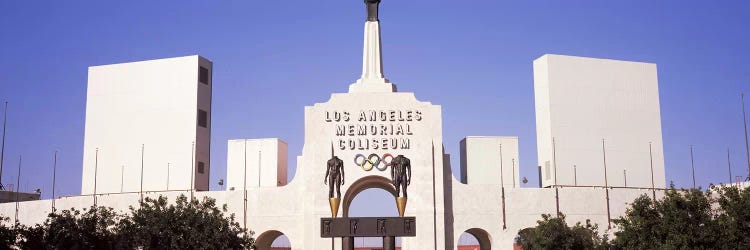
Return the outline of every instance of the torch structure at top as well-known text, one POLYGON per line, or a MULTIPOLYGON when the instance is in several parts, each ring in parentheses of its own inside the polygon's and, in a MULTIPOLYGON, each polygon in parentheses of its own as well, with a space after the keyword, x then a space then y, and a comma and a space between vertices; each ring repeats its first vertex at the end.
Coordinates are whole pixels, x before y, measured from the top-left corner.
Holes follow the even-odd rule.
POLYGON ((384 75, 383 71, 381 45, 379 20, 378 16, 380 0, 365 0, 368 15, 365 26, 362 75, 356 82, 350 85, 349 89, 349 93, 364 92, 372 93, 373 92, 396 92, 396 86, 390 82, 384 75))
POLYGON ((367 21, 376 22, 374 21, 379 21, 378 18, 378 9, 380 1, 381 0, 365 0, 365 2, 367 6, 367 10, 368 16, 367 21))

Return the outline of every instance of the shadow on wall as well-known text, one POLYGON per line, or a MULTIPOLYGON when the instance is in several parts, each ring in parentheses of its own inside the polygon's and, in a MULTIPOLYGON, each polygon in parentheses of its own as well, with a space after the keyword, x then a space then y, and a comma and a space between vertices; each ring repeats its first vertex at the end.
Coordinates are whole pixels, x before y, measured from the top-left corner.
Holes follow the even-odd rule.
MULTIPOLYGON (((446 231, 446 235, 454 235, 453 226, 454 228, 453 207, 453 193, 452 186, 454 178, 452 171, 450 159, 450 155, 445 152, 445 148, 443 145, 442 149, 443 163, 443 175, 444 193, 449 195, 445 195, 444 200, 445 217, 444 218, 444 227, 446 231)), ((445 241, 446 248, 454 246, 454 242, 452 237, 447 237, 445 241)), ((435 149, 433 143, 433 157, 434 159, 435 149)), ((433 170, 435 167, 433 165, 433 170)))

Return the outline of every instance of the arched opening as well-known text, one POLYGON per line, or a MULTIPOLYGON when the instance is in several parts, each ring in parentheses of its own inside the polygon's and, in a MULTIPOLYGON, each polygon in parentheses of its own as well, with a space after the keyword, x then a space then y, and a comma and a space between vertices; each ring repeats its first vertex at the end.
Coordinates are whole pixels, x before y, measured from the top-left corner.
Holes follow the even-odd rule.
POLYGON ((465 232, 460 235, 460 236, 458 240, 457 249, 460 250, 479 250, 480 248, 479 242, 477 238, 470 234, 466 232, 465 232))
POLYGON ((263 233, 257 236, 255 244, 257 250, 291 250, 291 244, 288 238, 282 232, 274 230, 270 230, 263 233))
POLYGON ((473 228, 465 231, 459 238, 457 246, 457 250, 491 250, 491 239, 488 233, 484 230, 477 228, 473 228))
MULTIPOLYGON (((349 217, 349 209, 352 202, 357 195, 363 191, 367 189, 376 188, 384 190, 391 194, 391 200, 390 204, 395 208, 396 204, 395 203, 396 192, 395 187, 391 184, 391 180, 385 177, 372 175, 373 176, 369 176, 363 177, 351 184, 344 195, 342 205, 342 217, 349 217)), ((397 212, 394 216, 398 216, 397 212)))
MULTIPOLYGON (((398 217, 398 212, 395 201, 395 190, 388 179, 378 176, 368 176, 358 180, 349 188, 344 196, 344 210, 343 217, 398 217)), ((380 237, 369 238, 365 237, 359 237, 354 239, 354 247, 360 249, 382 249, 383 239, 380 237)), ((396 241, 396 246, 400 247, 401 243, 401 239, 397 236, 396 241)))
POLYGON ((281 235, 275 239, 271 245, 271 250, 291 250, 291 244, 289 240, 286 236, 287 235, 281 235))

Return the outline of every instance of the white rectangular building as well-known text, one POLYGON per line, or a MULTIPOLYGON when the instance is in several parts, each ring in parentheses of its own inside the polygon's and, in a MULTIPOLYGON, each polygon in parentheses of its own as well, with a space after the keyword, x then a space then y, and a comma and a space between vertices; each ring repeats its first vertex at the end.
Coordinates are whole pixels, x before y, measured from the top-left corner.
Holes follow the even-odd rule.
POLYGON ((237 139, 228 141, 227 158, 227 190, 243 190, 244 188, 259 187, 270 187, 283 186, 287 184, 287 164, 288 146, 286 142, 276 138, 268 138, 266 139, 237 139))
POLYGON ((460 174, 461 182, 467 184, 491 184, 502 185, 507 188, 513 188, 520 187, 519 182, 519 160, 518 137, 512 136, 468 136, 460 141, 461 159, 461 165, 460 174))
POLYGON ((197 55, 182 57, 89 67, 86 113, 82 183, 82 194, 132 192, 170 190, 209 190, 212 69, 212 62, 197 55))
POLYGON ((545 55, 533 61, 538 153, 538 163, 541 167, 541 185, 546 187, 556 185, 603 186, 607 186, 652 187, 665 187, 665 179, 657 72, 656 64, 556 55, 545 55))

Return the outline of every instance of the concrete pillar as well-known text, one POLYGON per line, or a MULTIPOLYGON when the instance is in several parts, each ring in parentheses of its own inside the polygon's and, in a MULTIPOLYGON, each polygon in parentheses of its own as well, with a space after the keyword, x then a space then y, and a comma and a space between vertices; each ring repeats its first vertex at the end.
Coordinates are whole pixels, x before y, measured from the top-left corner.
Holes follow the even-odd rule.
POLYGON ((384 237, 383 238, 383 250, 395 250, 396 248, 395 237, 393 236, 386 236, 384 237))
POLYGON ((342 250, 354 250, 354 237, 342 237, 342 250))

